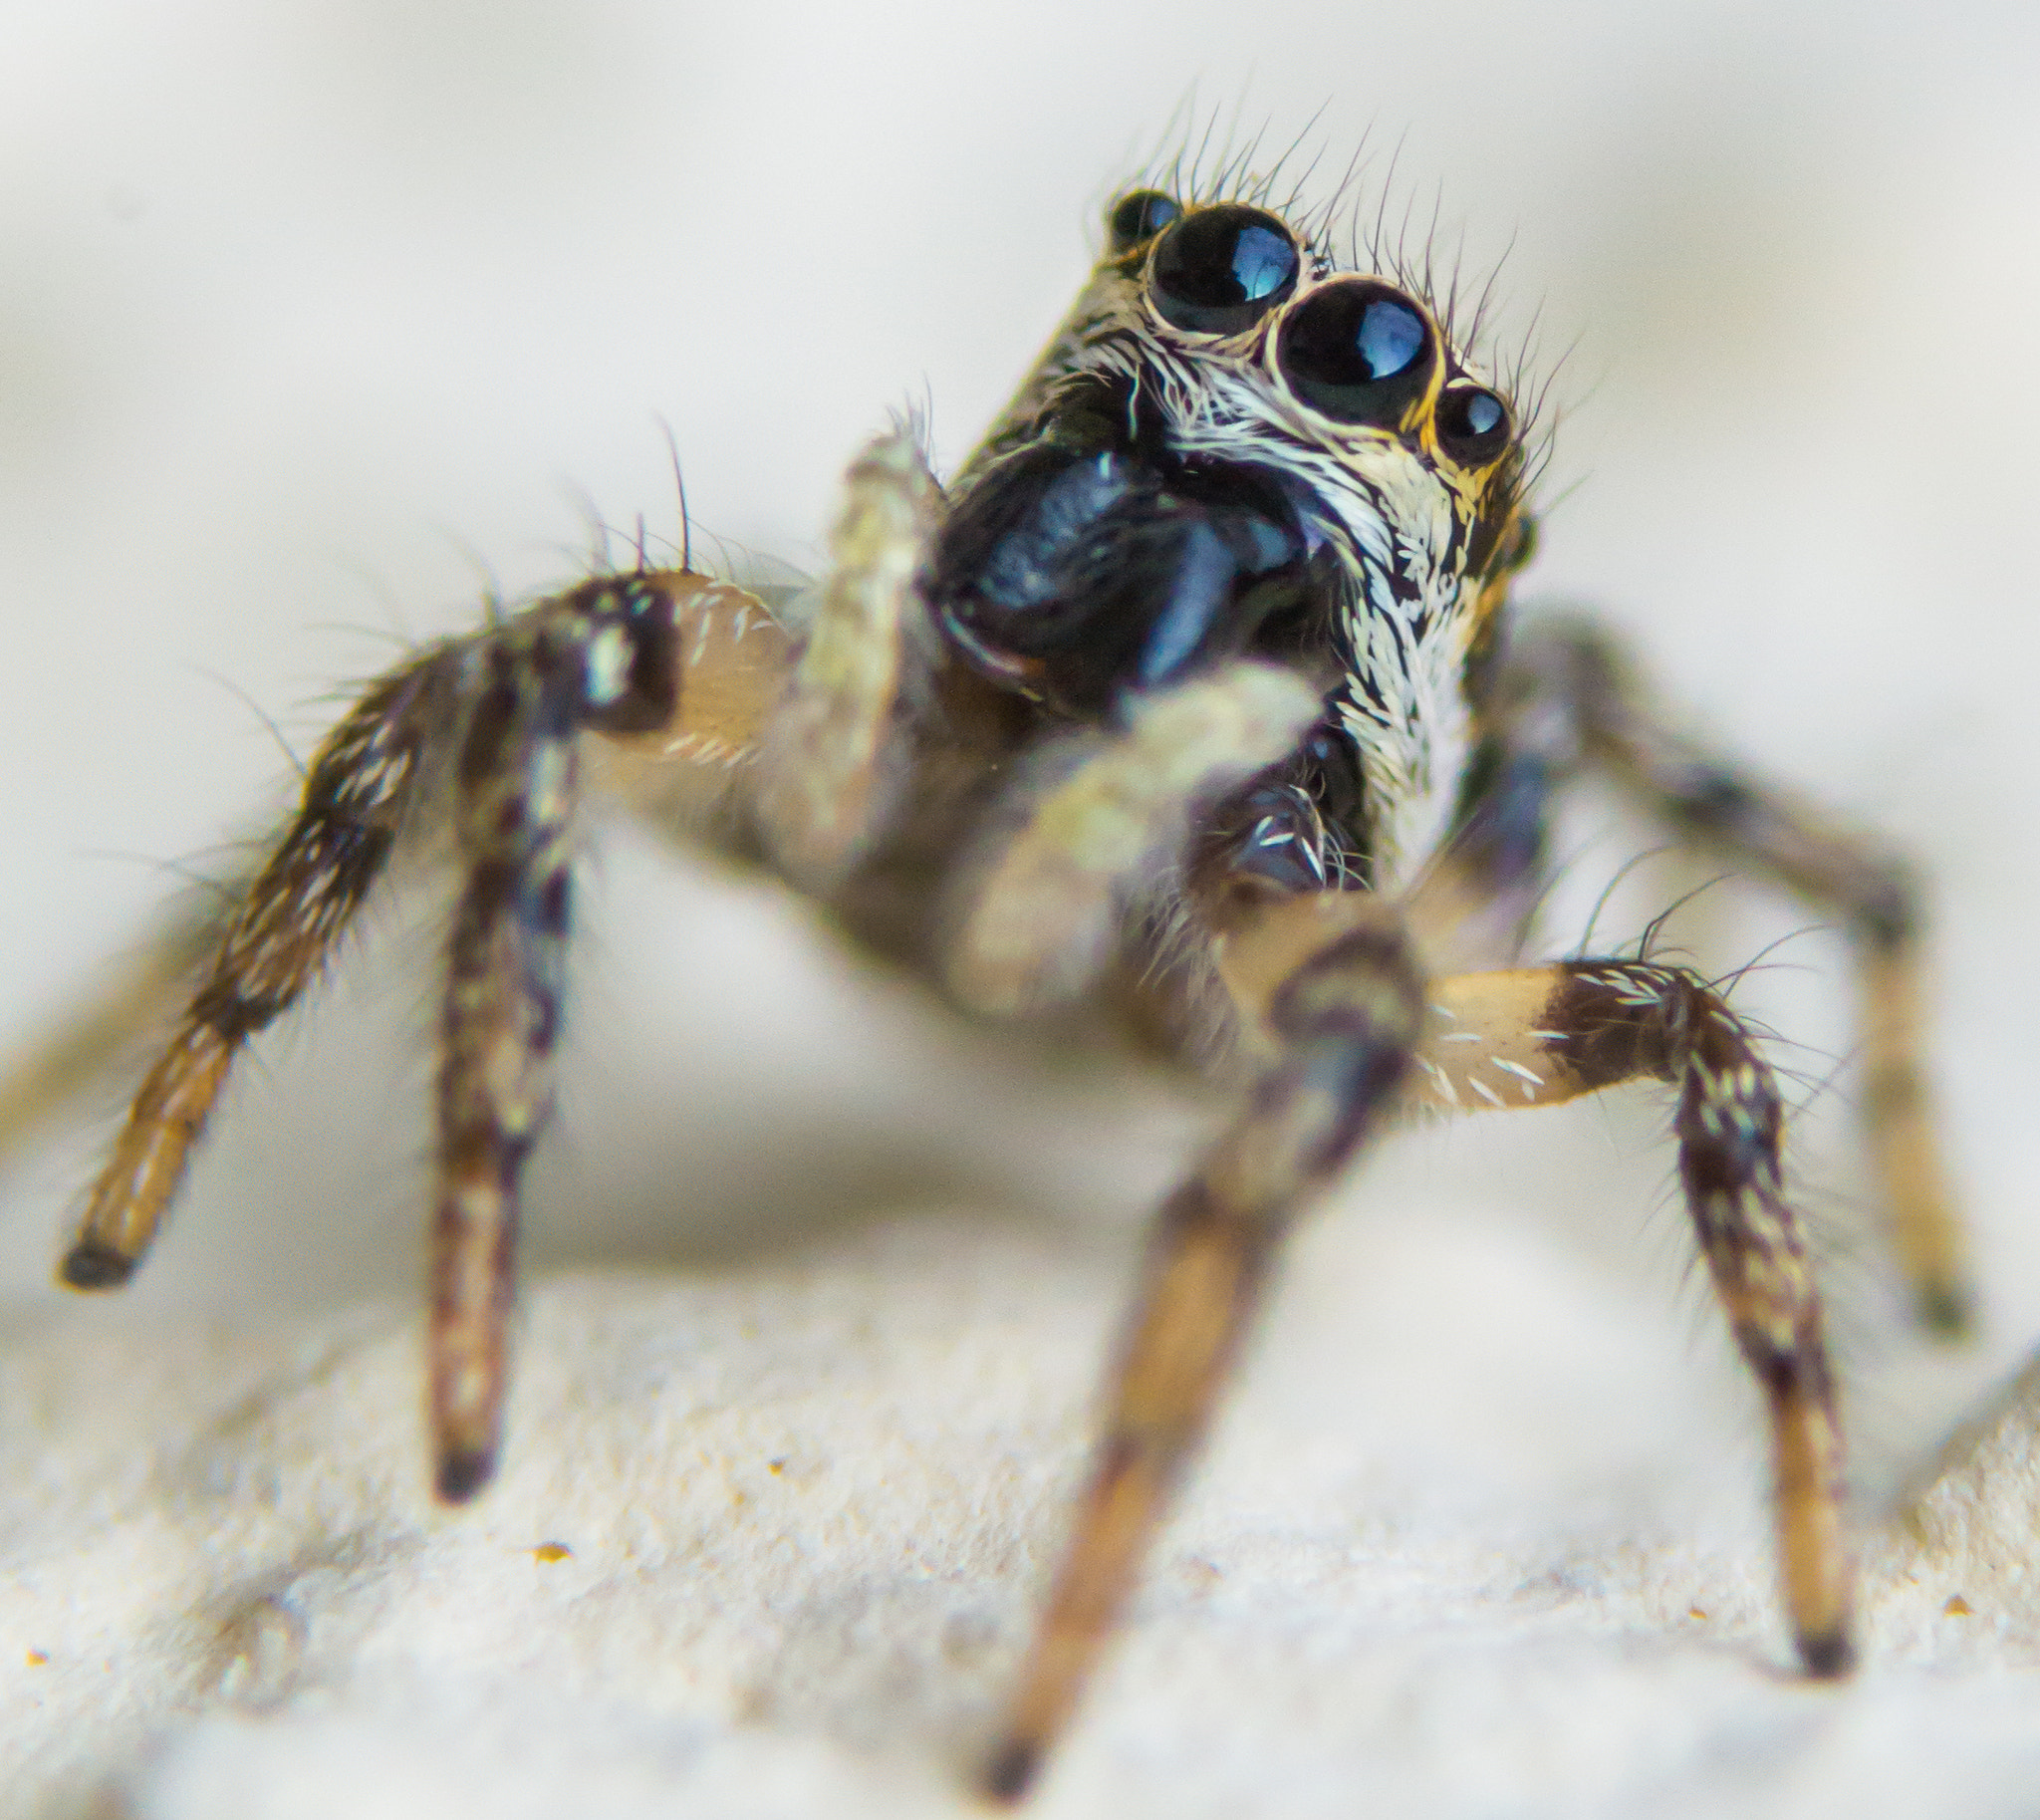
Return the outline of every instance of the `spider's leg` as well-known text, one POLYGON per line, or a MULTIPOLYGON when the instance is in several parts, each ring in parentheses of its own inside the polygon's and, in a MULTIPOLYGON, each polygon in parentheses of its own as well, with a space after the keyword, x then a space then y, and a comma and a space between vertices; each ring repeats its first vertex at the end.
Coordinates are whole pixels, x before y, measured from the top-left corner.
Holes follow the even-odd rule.
MULTIPOLYGON (((1735 1340, 1769 1400, 1785 1594, 1800 1655, 1811 1673, 1831 1676, 1847 1671, 1853 1570, 1842 1527, 1843 1450, 1817 1290, 1798 1218, 1784 1195, 1780 1157, 1782 1105, 1775 1080, 1749 1032, 1718 994, 1687 969, 1621 960, 1581 961, 1431 980, 1423 1038, 1407 1085, 1410 1099, 1436 1107, 1477 1110, 1556 1104, 1634 1078, 1665 1081, 1678 1091, 1673 1125, 1687 1206, 1735 1340)), ((1291 900, 1220 943, 1219 970, 1244 1020, 1260 1024, 1263 1045, 1278 1040, 1263 1012, 1297 949, 1321 940, 1328 923, 1357 912, 1334 900, 1291 900)))
POLYGON ((225 922, 195 993, 145 1080, 90 1197, 77 1238, 60 1268, 64 1280, 77 1288, 107 1288, 123 1283, 145 1254, 239 1048, 292 1004, 315 978, 385 864, 416 797, 426 746, 457 692, 459 646, 435 647, 378 681, 326 739, 309 768, 301 808, 225 922))
POLYGON ((770 726, 755 811, 768 843, 791 879, 811 889, 823 890, 845 874, 883 824, 896 780, 892 735, 896 707, 925 633, 915 577, 940 493, 910 429, 902 426, 871 442, 848 470, 844 505, 831 533, 831 567, 784 697, 770 726))
POLYGON ((985 1778, 989 1793, 1002 1800, 1018 1800, 1062 1729, 1132 1588, 1148 1540, 1178 1474, 1208 1426, 1213 1402, 1256 1307, 1273 1248, 1303 1203, 1337 1173, 1393 1103, 1420 1032, 1423 995, 1407 939, 1374 900, 1375 918, 1350 927, 1295 968, 1272 997, 1268 1019, 1279 1049, 1252 1092, 1247 1110, 1160 1209, 1148 1259, 1108 1394, 1109 1415, 1068 1550, 985 1778))
POLYGON ((1922 1061, 1918 892, 1907 869, 1865 837, 1840 827, 1832 817, 1748 778, 1734 765, 1671 727, 1602 634, 1575 623, 1546 629, 1526 643, 1512 667, 1523 687, 1570 703, 1584 752, 1686 835, 1746 860, 1815 904, 1841 912, 1856 943, 1862 980, 1866 1059, 1865 1111, 1870 1147, 1887 1194, 1894 1244, 1923 1325, 1942 1334, 1960 1334, 1969 1324, 1971 1301, 1962 1231, 1946 1182, 1922 1061))
POLYGON ((991 847, 988 864, 965 872, 970 898, 950 949, 947 977, 957 996, 977 1010, 1002 1016, 1071 997, 1088 985, 1109 958, 1124 894, 1180 851, 1194 808, 1286 756, 1322 710, 1317 690, 1281 666, 1237 659, 1204 676, 1131 700, 1123 730, 1109 735, 1077 735, 1042 752, 1038 770, 1014 791, 1024 819, 991 847))
POLYGON ((289 1007, 318 976, 402 835, 444 796, 467 871, 450 944, 439 1091, 439 1155, 428 1348, 438 1490, 449 1499, 471 1494, 491 1471, 500 1418, 504 1344, 520 1171, 550 1105, 583 732, 611 735, 621 776, 722 769, 752 746, 784 676, 785 639, 755 596, 681 571, 602 578, 528 608, 497 628, 437 645, 373 684, 317 752, 299 811, 228 915, 193 997, 137 1097, 62 1269, 68 1282, 93 1289, 123 1282, 146 1249, 240 1045, 289 1007))
POLYGON ((682 657, 672 590, 661 576, 642 575, 597 580, 533 608, 486 640, 472 652, 468 708, 453 771, 453 824, 467 874, 450 941, 438 1098, 438 1159, 427 1348, 436 1489, 449 1502, 472 1496, 493 1472, 500 1430, 520 1185, 524 1164, 550 1110, 571 906, 580 736, 584 729, 634 735, 669 727, 678 697, 682 657))
POLYGON ((613 734, 584 748, 586 794, 617 800, 669 835, 716 836, 718 811, 735 791, 750 784, 775 707, 785 694, 794 650, 793 639, 760 599, 734 584, 693 576, 664 578, 674 597, 679 679, 679 696, 667 721, 637 735, 613 734), (684 593, 675 585, 684 579, 692 587, 684 593))

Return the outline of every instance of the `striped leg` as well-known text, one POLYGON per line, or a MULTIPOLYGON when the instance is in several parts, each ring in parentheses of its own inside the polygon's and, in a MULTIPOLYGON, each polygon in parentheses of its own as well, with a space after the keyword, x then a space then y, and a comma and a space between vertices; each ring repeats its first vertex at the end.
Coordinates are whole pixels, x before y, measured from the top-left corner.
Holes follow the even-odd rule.
POLYGON ((449 1500, 471 1495, 492 1471, 499 1428, 518 1189, 523 1164, 550 1107, 582 733, 612 735, 611 779, 648 797, 660 767, 725 769, 751 750, 785 678, 786 639, 752 595, 681 571, 600 579, 531 607, 498 627, 434 647, 373 685, 319 750, 298 812, 233 911, 165 1052, 148 1075, 98 1184, 62 1274, 73 1286, 103 1289, 125 1281, 148 1246, 241 1044, 288 1008, 318 976, 403 834, 444 801, 467 871, 449 953, 439 1092, 439 1154, 428 1343, 437 1488, 449 1500))
MULTIPOLYGON (((1716 992, 1685 969, 1608 959, 1433 979, 1424 1031, 1407 1087, 1411 1102, 1461 1110, 1553 1105, 1636 1078, 1667 1082, 1678 1093, 1673 1125, 1687 1209, 1737 1344, 1767 1397, 1773 1437, 1778 1531, 1786 1602, 1801 1658, 1812 1675, 1835 1676, 1849 1669, 1853 1569, 1842 1525, 1843 1447, 1817 1290, 1798 1219, 1784 1196, 1780 1159, 1782 1106, 1774 1078, 1745 1027, 1716 992)), ((1270 1041, 1271 1005, 1296 953, 1324 941, 1326 928, 1367 913, 1345 894, 1284 902, 1221 944, 1219 968, 1244 1022, 1270 1041)))
POLYGON ((1416 1086, 1434 1104, 1507 1106, 1550 1104, 1641 1077, 1668 1082, 1678 1093, 1673 1124, 1686 1206, 1736 1342, 1769 1403, 1784 1594, 1799 1653, 1810 1675, 1834 1677, 1850 1670, 1853 1567, 1843 1527, 1844 1456, 1818 1294, 1799 1221, 1785 1197, 1780 1161, 1782 1105, 1775 1081, 1746 1028, 1718 995, 1687 970, 1623 961, 1578 962, 1436 982, 1416 1086))
POLYGON ((1603 635, 1587 627, 1562 624, 1532 637, 1512 664, 1512 685, 1526 703, 1566 704, 1583 751, 1686 835, 1742 858, 1817 905, 1840 910, 1857 945, 1864 1003, 1866 1066, 1865 1114, 1872 1154, 1884 1182, 1896 1252, 1913 1292, 1917 1317, 1929 1330, 1952 1337, 1967 1329, 1972 1311, 1962 1231, 1947 1187, 1921 1056, 1919 911, 1916 889, 1904 866, 1863 837, 1840 829, 1832 818, 1751 781, 1707 748, 1671 729, 1603 635))
POLYGON ((123 1284, 149 1248, 240 1046, 289 1007, 318 975, 380 874, 414 807, 428 744, 458 695, 459 648, 440 645, 375 684, 321 746, 310 769, 300 810, 229 917, 188 1007, 146 1078, 90 1197, 78 1236, 61 1265, 62 1279, 73 1287, 98 1290, 123 1284))
POLYGON ((150 1035, 166 1028, 188 1000, 191 979, 217 946, 218 932, 213 918, 196 913, 179 916, 158 930, 126 967, 111 967, 93 997, 9 1058, 0 1073, 0 1167, 122 1065, 141 1053, 150 1035))
POLYGON ((449 947, 438 1100, 438 1156, 427 1346, 436 1490, 448 1502, 468 1498, 492 1475, 499 1441, 521 1176, 526 1159, 550 1110, 571 905, 580 736, 585 731, 638 734, 670 728, 679 691, 680 643, 672 593, 651 576, 592 582, 529 611, 473 650, 468 681, 472 694, 453 770, 453 824, 467 875, 449 947))
POLYGON ((1274 1247, 1301 1206, 1336 1174, 1394 1100, 1421 1026, 1421 987, 1402 931, 1387 918, 1348 930, 1299 966, 1273 995, 1268 1019, 1281 1051, 1252 1094, 1248 1109, 1162 1208, 1110 1391, 1106 1427, 1066 1555, 999 1742, 984 1772, 987 1792, 1005 1802, 1020 1798, 1063 1728, 1134 1585, 1147 1545, 1176 1479, 1207 1428, 1213 1403, 1252 1316, 1274 1247))

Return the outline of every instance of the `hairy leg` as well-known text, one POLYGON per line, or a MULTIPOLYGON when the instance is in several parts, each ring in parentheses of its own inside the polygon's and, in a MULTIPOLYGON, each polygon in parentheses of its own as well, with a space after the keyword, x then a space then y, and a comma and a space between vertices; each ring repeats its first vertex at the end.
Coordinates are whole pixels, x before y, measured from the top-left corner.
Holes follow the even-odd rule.
MULTIPOLYGON (((1406 1099, 1459 1111, 1551 1105, 1637 1078, 1666 1082, 1678 1093, 1673 1126, 1688 1212, 1737 1344, 1770 1403, 1785 1596, 1800 1654, 1810 1672, 1829 1676, 1848 1668, 1853 1570, 1842 1527, 1843 1448, 1817 1291, 1800 1223, 1784 1194, 1781 1166, 1782 1104, 1774 1078, 1745 1027, 1716 992, 1685 969, 1619 960, 1581 961, 1432 980, 1406 1099)), ((1281 903, 1222 941, 1218 966, 1243 1020, 1258 1027, 1264 1046, 1279 1040, 1267 1012, 1298 953, 1323 942, 1328 928, 1370 912, 1343 894, 1281 903)))
POLYGON ((146 1253, 240 1047, 295 1002, 316 977, 384 867, 416 804, 435 732, 458 693, 459 645, 436 646, 374 684, 321 746, 309 770, 300 809, 225 920, 187 1007, 145 1079, 90 1196, 77 1238, 61 1265, 62 1278, 76 1288, 107 1288, 124 1282, 146 1253))
POLYGON ((754 596, 682 571, 606 577, 534 605, 496 627, 433 647, 372 685, 316 754, 299 811, 225 920, 187 1008, 141 1090, 92 1197, 63 1275, 80 1288, 121 1283, 147 1249, 239 1048, 313 984, 403 836, 441 816, 451 821, 466 876, 451 938, 441 1040, 438 1162, 429 1342, 436 1483, 448 1499, 471 1494, 491 1471, 499 1427, 518 1193, 523 1165, 550 1106, 584 732, 611 735, 625 776, 690 763, 718 771, 750 747, 784 676, 785 641, 754 596))
POLYGON ((1885 1187, 1895 1246, 1922 1324, 1939 1333, 1957 1335, 1968 1326, 1971 1300, 1960 1224, 1947 1186, 1922 1060, 1918 894, 1907 868, 1865 836, 1846 830, 1831 816, 1747 777, 1739 768, 1672 727, 1603 633, 1569 622, 1534 630, 1509 660, 1495 708, 1501 722, 1549 729, 1556 713, 1566 717, 1580 757, 1603 768, 1685 835, 1747 862, 1815 904, 1841 912, 1857 947, 1863 998, 1866 1063, 1864 1106, 1869 1142, 1885 1187))
POLYGON ((177 917, 153 935, 131 962, 111 968, 93 999, 33 1040, 9 1060, 0 1078, 0 1165, 25 1146, 37 1132, 69 1112, 97 1084, 138 1053, 150 1033, 168 1025, 188 997, 191 978, 218 940, 214 918, 196 913, 177 917))
POLYGON ((1007 1719, 985 1772, 986 1790, 1001 1801, 1019 1799, 1063 1728, 1129 1596, 1150 1537, 1176 1479, 1208 1427, 1214 1401, 1254 1312, 1274 1247, 1302 1206, 1337 1173, 1394 1102, 1420 1030, 1422 991, 1407 944, 1392 917, 1348 929, 1294 970, 1272 996, 1267 1017, 1280 1051, 1254 1087, 1246 1110, 1161 1209, 1110 1387, 1106 1425, 1072 1537, 1007 1719))

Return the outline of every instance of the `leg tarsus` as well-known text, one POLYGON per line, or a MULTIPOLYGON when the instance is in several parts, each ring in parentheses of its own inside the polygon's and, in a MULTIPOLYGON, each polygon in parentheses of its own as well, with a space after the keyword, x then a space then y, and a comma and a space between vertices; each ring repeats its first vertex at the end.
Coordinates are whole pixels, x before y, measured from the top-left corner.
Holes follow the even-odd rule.
POLYGON ((993 1802, 1002 1805, 1016 1805, 1028 1794, 1036 1779, 1042 1762, 1042 1746, 1034 1741, 1016 1739, 1003 1744, 987 1763, 982 1776, 983 1793, 993 1802))
POLYGON ((66 1253, 59 1267, 59 1278, 66 1286, 85 1291, 102 1291, 123 1287, 132 1274, 138 1260, 88 1235, 79 1239, 66 1253))

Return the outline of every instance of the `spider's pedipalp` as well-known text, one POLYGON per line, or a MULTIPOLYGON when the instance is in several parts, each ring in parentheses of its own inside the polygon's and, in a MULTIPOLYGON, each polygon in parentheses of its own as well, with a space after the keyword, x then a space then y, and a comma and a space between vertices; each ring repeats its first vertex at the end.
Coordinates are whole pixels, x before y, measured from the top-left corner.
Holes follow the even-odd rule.
POLYGON ((977 1010, 1002 1016, 1071 997, 1089 985, 1109 956, 1121 897, 1148 871, 1180 851, 1192 812, 1243 779, 1280 761, 1293 749, 1322 711, 1319 691, 1291 671, 1261 661, 1235 660, 1204 676, 1130 700, 1125 731, 1080 742, 1081 760, 1026 808, 1025 820, 969 884, 969 905, 951 948, 948 976, 953 991, 977 1010))
POLYGON ((842 878, 884 822, 897 768, 891 740, 900 688, 922 639, 915 576, 941 495, 910 424, 873 440, 847 472, 843 507, 831 535, 831 571, 781 704, 773 720, 755 812, 770 846, 791 879, 821 889, 842 878))
POLYGON ((1367 914, 1293 970, 1273 996, 1268 1015, 1279 1053, 1260 1077, 1243 1114, 1161 1208, 1107 1398, 1106 1424, 1070 1543, 1003 1730, 984 1773, 988 1793, 1005 1802, 1020 1799, 1068 1718, 1132 1589, 1148 1542, 1177 1476, 1207 1429, 1213 1405, 1258 1302, 1274 1247, 1309 1198, 1331 1181, 1392 1106, 1421 1030, 1422 987, 1407 940, 1394 915, 1376 900, 1367 914))

